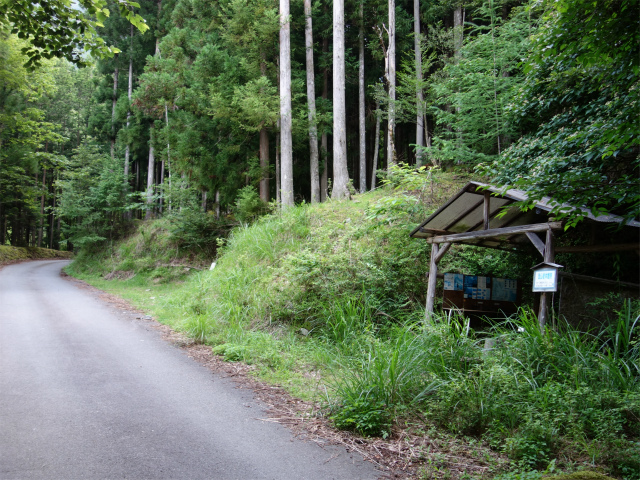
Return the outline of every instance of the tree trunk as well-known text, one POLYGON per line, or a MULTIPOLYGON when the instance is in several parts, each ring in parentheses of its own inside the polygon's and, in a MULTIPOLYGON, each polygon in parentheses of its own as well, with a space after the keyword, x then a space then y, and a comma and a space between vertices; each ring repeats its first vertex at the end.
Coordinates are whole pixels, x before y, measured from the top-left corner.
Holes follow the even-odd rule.
POLYGON ((266 128, 262 128, 260 131, 260 142, 259 153, 261 173, 260 186, 260 199, 268 203, 270 194, 269 181, 269 136, 266 128))
POLYGON ((371 184, 371 190, 375 189, 376 183, 376 176, 378 165, 379 146, 380 140, 381 115, 380 108, 380 104, 379 99, 376 103, 376 108, 375 112, 376 118, 374 152, 372 165, 371 184))
MULTIPOLYGON (((460 61, 461 49, 463 45, 463 34, 464 14, 464 10, 462 6, 458 6, 454 12, 454 60, 456 64, 460 61)), ((458 128, 456 132, 458 148, 462 148, 462 132, 458 128)), ((455 108, 456 116, 459 116, 461 111, 461 106, 458 99, 455 101, 455 108)), ((461 160, 457 160, 456 163, 461 163, 461 160)))
POLYGON ((395 52, 395 0, 389 0, 388 5, 389 24, 388 33, 389 38, 388 55, 388 94, 389 98, 387 132, 387 168, 396 163, 395 140, 395 110, 396 88, 396 75, 395 52))
POLYGON ((424 153, 423 149, 424 145, 423 137, 424 127, 424 98, 422 88, 422 57, 420 39, 420 7, 419 0, 414 0, 414 34, 415 56, 416 82, 416 104, 417 108, 416 127, 416 166, 421 167, 424 163, 424 153))
POLYGON ((311 0, 304 0, 304 9, 306 21, 305 30, 306 66, 307 88, 308 115, 309 125, 310 163, 311 185, 311 203, 316 203, 320 202, 320 187, 319 168, 318 141, 316 117, 315 84, 315 77, 313 47, 312 13, 311 0))
MULTIPOLYGON (((323 168, 320 180, 320 201, 325 202, 328 194, 328 168, 329 164, 328 143, 327 133, 323 130, 321 137, 321 151, 323 162, 323 168)), ((322 97, 325 101, 328 100, 328 88, 329 68, 325 66, 323 73, 323 88, 322 97)), ((323 38, 323 52, 326 56, 328 52, 329 44, 329 38, 323 38)))
POLYGON ((460 52, 463 45, 463 8, 460 4, 454 11, 454 56, 456 63, 460 57, 460 52))
POLYGON ((141 167, 140 162, 141 161, 137 160, 134 165, 135 165, 136 174, 135 185, 135 191, 139 191, 140 183, 140 171, 141 167))
MULTIPOLYGON (((130 26, 130 50, 129 54, 130 56, 128 78, 128 94, 129 106, 131 103, 132 98, 133 76, 132 68, 133 64, 132 41, 134 33, 133 25, 130 26)), ((129 183, 128 184, 130 152, 130 142, 127 140, 125 148, 124 175, 125 185, 125 195, 128 191, 129 183)), ((127 130, 129 129, 131 112, 129 107, 127 111, 126 124, 127 130)), ((127 212, 126 217, 129 218, 129 212, 127 212)))
MULTIPOLYGON (((161 163, 160 172, 160 179, 158 185, 161 187, 165 186, 164 185, 165 173, 165 160, 163 156, 161 163)), ((164 192, 162 189, 158 192, 160 193, 159 204, 159 212, 161 213, 163 212, 164 196, 164 192)))
POLYGON ((364 57, 365 53, 364 36, 364 0, 361 0, 359 8, 359 18, 360 22, 359 31, 359 77, 358 81, 359 85, 359 189, 360 193, 365 193, 367 189, 366 166, 366 138, 365 115, 365 72, 364 57))
POLYGON ((333 180, 332 199, 349 198, 346 138, 346 116, 345 93, 345 43, 344 14, 344 0, 333 0, 333 36, 334 42, 333 57, 333 180))
POLYGON ((276 180, 276 203, 281 204, 281 187, 280 189, 281 181, 281 175, 280 152, 280 120, 278 117, 277 124, 278 133, 276 136, 275 156, 276 180))
POLYGON ((203 212, 206 213, 207 211, 207 192, 208 191, 204 190, 202 192, 202 198, 201 207, 203 212))
MULTIPOLYGON (((49 218, 49 248, 56 249, 57 245, 55 244, 54 237, 55 209, 55 205, 57 200, 56 189, 52 177, 51 184, 52 197, 51 204, 51 212, 49 218)), ((58 176, 59 179, 59 173, 58 176)))
MULTIPOLYGON (((167 137, 167 170, 169 193, 169 204, 168 208, 170 212, 172 207, 171 202, 171 166, 170 147, 170 143, 167 137)), ((165 123, 168 133, 169 131, 169 125, 168 108, 165 102, 165 123)))
POLYGON ((0 245, 4 245, 6 242, 6 218, 4 210, 4 206, 2 202, 0 200, 0 245))
POLYGON ((220 215, 220 193, 219 189, 216 189, 215 194, 215 209, 216 219, 218 219, 219 221, 220 215))
POLYGON ((150 219, 152 215, 153 203, 153 185, 155 166, 154 145, 153 147, 154 135, 154 128, 153 125, 150 129, 149 150, 148 164, 147 187, 146 195, 147 197, 146 203, 147 203, 145 219, 150 219))
POLYGON ((45 200, 46 178, 47 169, 43 167, 42 189, 40 211, 40 215, 38 232, 37 239, 37 246, 42 247, 43 232, 44 226, 44 214, 45 200))
MULTIPOLYGON (((113 83, 112 106, 111 131, 111 136, 110 147, 111 158, 114 158, 115 154, 115 142, 116 138, 115 125, 116 105, 117 101, 117 92, 118 84, 119 70, 116 63, 113 76, 113 83)), ((114 62, 117 62, 118 54, 114 54, 114 62)))
MULTIPOLYGON (((260 141, 259 152, 259 156, 261 173, 260 186, 259 185, 260 193, 260 198, 265 202, 269 202, 270 192, 269 154, 269 133, 266 127, 263 127, 260 131, 259 137, 260 141)), ((262 76, 266 78, 267 74, 266 54, 262 51, 261 56, 262 60, 260 66, 262 76)))
POLYGON ((292 130, 291 105, 291 70, 290 47, 290 25, 289 0, 280 0, 280 112, 281 124, 280 128, 281 144, 281 201, 283 207, 294 206, 293 187, 292 130))

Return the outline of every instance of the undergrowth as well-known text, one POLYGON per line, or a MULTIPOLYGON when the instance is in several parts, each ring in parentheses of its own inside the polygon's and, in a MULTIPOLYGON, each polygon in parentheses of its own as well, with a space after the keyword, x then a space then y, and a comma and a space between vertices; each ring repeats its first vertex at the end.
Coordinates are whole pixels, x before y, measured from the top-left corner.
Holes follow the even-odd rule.
POLYGON ((6 245, 0 245, 0 265, 16 261, 40 259, 68 259, 72 258, 72 252, 55 250, 37 247, 18 247, 6 245))
MULTIPOLYGON (((240 224, 227 235, 211 229, 209 236, 215 243, 216 266, 209 271, 213 251, 187 249, 175 237, 179 220, 163 219, 140 226, 137 234, 98 255, 82 254, 70 271, 123 295, 228 360, 255 364, 257 374, 288 389, 295 395, 324 404, 322 411, 336 426, 366 436, 390 437, 402 422, 420 422, 504 454, 511 460, 511 470, 524 478, 539 478, 534 472, 601 467, 622 479, 640 479, 640 392, 638 304, 628 303, 615 314, 616 321, 602 332, 577 332, 557 318, 557 328, 539 332, 535 315, 529 310, 476 332, 465 319, 447 315, 425 324, 423 307, 429 254, 428 243, 410 239, 408 233, 464 184, 465 179, 435 171, 421 175, 400 166, 387 177, 384 188, 355 197, 352 201, 299 206, 260 217, 251 224, 240 224), (486 338, 493 339, 492 348, 484 348, 486 338)), ((514 278, 529 272, 532 260, 500 252, 454 247, 441 263, 443 270, 514 278)), ((209 218, 188 222, 194 230, 209 218)), ((197 242, 193 230, 182 241, 197 242)))

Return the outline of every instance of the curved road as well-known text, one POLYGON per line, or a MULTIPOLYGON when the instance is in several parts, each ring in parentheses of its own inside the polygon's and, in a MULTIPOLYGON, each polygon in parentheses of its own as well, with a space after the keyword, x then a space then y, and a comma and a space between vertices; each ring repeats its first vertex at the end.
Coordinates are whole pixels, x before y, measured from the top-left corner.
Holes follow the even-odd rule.
POLYGON ((370 464, 342 449, 321 446, 294 438, 290 432, 279 424, 256 420, 266 415, 249 392, 233 388, 233 383, 217 376, 188 357, 179 349, 162 340, 158 332, 115 311, 60 276, 60 270, 68 261, 35 261, 0 268, 0 479, 340 479, 377 478, 380 474, 370 464))

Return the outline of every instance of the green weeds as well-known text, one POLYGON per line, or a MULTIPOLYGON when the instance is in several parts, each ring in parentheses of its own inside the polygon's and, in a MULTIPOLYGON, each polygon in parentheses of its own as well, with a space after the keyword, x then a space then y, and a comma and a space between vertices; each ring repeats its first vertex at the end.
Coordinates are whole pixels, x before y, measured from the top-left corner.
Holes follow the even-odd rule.
POLYGON ((513 466, 522 471, 544 469, 559 457, 570 463, 588 457, 590 464, 607 465, 612 472, 629 479, 640 476, 638 445, 640 430, 640 378, 637 373, 640 362, 636 341, 638 330, 637 316, 629 315, 629 304, 619 312, 619 321, 599 334, 581 333, 558 321, 558 329, 538 330, 536 316, 530 310, 521 310, 517 317, 496 325, 485 333, 496 339, 492 350, 484 350, 483 343, 461 318, 444 317, 425 325, 410 322, 368 334, 375 309, 368 308, 369 318, 362 318, 362 305, 353 315, 352 301, 344 300, 330 311, 343 313, 336 333, 335 322, 327 321, 324 338, 333 352, 332 399, 329 403, 330 414, 336 426, 366 435, 387 436, 395 419, 420 416, 455 434, 477 437, 513 460, 513 466))

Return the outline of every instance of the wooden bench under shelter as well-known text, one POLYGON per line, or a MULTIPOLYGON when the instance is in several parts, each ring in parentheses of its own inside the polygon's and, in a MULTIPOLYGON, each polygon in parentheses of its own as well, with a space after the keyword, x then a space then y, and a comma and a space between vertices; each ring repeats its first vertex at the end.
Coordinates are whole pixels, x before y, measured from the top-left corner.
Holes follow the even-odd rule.
MULTIPOLYGON (((447 202, 410 233, 410 237, 423 239, 432 244, 425 315, 430 318, 433 314, 439 262, 453 244, 457 243, 511 251, 522 251, 541 256, 543 262, 554 263, 556 253, 616 252, 634 250, 640 254, 640 222, 633 220, 625 223, 623 218, 612 214, 596 216, 586 209, 581 208, 586 217, 573 228, 589 228, 600 231, 607 224, 617 224, 624 229, 633 229, 630 236, 635 241, 615 244, 615 235, 591 235, 591 241, 586 245, 554 247, 554 239, 565 231, 565 223, 554 218, 552 212, 560 204, 547 196, 534 204, 530 209, 523 211, 517 203, 530 200, 525 192, 513 189, 507 190, 494 186, 477 182, 469 182, 447 202)), ((538 318, 541 328, 545 325, 548 314, 548 293, 541 293, 538 318)), ((574 208, 563 203, 563 207, 574 208)))

